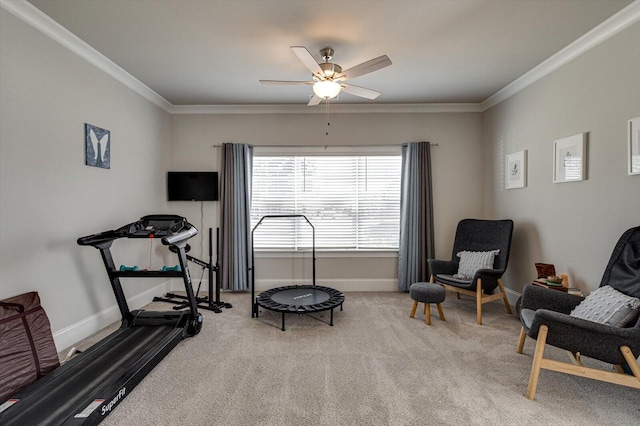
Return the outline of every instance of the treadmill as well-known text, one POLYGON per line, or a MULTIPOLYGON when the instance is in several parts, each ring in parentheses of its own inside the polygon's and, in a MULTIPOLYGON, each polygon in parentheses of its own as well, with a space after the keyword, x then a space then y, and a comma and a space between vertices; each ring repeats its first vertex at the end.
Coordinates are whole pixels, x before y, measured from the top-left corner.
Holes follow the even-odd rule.
POLYGON ((192 289, 186 254, 187 241, 198 233, 197 229, 181 216, 171 215, 150 215, 117 229, 77 239, 79 245, 96 247, 100 252, 122 316, 122 324, 118 330, 15 395, 0 407, 0 425, 94 425, 100 423, 167 354, 185 337, 197 335, 202 327, 202 316, 197 309, 197 302, 192 289), (119 278, 165 278, 180 277, 184 282, 188 309, 181 311, 157 312, 138 310, 130 311, 119 278), (158 238, 178 256, 180 270, 121 270, 116 268, 110 250, 113 241, 120 238, 158 238))

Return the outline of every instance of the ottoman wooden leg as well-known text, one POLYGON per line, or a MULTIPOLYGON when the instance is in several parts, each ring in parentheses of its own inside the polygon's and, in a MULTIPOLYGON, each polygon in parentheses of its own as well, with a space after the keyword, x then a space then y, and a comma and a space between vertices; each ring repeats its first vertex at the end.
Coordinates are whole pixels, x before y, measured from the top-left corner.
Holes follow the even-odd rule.
POLYGON ((414 318, 416 310, 418 306, 418 301, 414 301, 412 309, 410 314, 410 318, 414 318))
POLYGON ((444 315, 442 307, 440 303, 437 303, 437 307, 439 314, 440 320, 442 321, 446 321, 444 315))
POLYGON ((431 325, 430 312, 430 305, 429 303, 425 303, 425 319, 426 325, 431 325))

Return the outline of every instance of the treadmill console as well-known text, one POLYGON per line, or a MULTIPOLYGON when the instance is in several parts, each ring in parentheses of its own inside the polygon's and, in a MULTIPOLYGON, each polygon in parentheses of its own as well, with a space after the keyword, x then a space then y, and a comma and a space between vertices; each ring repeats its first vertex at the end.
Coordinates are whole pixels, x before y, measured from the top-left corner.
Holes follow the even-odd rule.
POLYGON ((161 238, 164 245, 169 245, 183 242, 192 237, 198 233, 197 229, 187 221, 184 217, 176 215, 149 215, 143 217, 137 221, 123 226, 116 230, 112 230, 79 238, 77 241, 79 245, 90 245, 97 248, 109 246, 113 240, 121 238, 161 238))
POLYGON ((172 215, 149 215, 143 217, 138 221, 124 226, 117 231, 122 237, 133 238, 163 237, 172 235, 184 230, 192 227, 183 216, 172 215))

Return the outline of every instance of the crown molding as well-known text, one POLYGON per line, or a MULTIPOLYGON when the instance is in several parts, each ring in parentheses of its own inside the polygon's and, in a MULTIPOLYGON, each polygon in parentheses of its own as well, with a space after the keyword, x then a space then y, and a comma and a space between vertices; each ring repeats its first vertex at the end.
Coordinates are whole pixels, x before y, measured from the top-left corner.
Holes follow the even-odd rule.
MULTIPOLYGON (((299 105, 174 105, 48 16, 26 0, 0 0, 0 7, 6 10, 87 61, 143 97, 171 114, 238 114, 325 113, 324 108, 315 108, 299 105)), ((388 104, 335 104, 331 106, 331 113, 452 113, 483 112, 505 100, 621 31, 640 21, 640 0, 636 0, 628 6, 499 91, 480 103, 388 104)))
MULTIPOLYGON (((352 113, 459 113, 482 112, 480 104, 476 103, 445 103, 437 104, 331 104, 330 109, 331 114, 352 113)), ((326 114, 326 109, 321 106, 309 107, 305 105, 290 105, 286 104, 270 105, 174 105, 170 112, 174 114, 326 114)))
POLYGON ((161 96, 88 44, 37 8, 25 0, 0 0, 0 6, 15 16, 44 34, 88 62, 153 103, 169 113, 173 105, 161 96))
POLYGON ((632 3, 573 42, 488 98, 481 103, 481 110, 485 111, 510 97, 549 74, 623 30, 640 21, 640 0, 636 0, 632 3))

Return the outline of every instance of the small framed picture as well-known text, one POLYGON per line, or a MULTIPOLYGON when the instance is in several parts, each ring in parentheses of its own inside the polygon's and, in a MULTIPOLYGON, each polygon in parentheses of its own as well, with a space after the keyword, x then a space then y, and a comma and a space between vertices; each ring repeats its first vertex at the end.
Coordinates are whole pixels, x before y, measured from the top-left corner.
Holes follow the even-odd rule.
POLYGON ((640 175, 640 117, 628 120, 628 175, 640 175))
POLYGON ((558 183, 581 181, 586 179, 586 133, 580 133, 575 135, 554 141, 553 182, 558 183))
POLYGON ((511 189, 527 187, 527 150, 522 151, 506 155, 505 166, 505 189, 511 189))
POLYGON ((110 149, 111 145, 110 136, 110 131, 87 123, 85 123, 85 163, 87 166, 98 167, 106 169, 110 169, 110 149))

